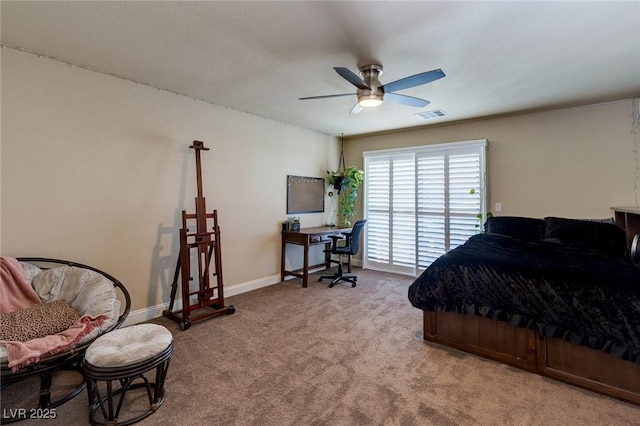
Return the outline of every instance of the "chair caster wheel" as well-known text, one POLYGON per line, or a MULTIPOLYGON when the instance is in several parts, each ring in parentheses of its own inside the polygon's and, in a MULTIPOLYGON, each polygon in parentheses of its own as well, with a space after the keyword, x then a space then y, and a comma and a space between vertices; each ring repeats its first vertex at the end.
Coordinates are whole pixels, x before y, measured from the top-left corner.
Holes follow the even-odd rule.
POLYGON ((235 309, 234 305, 230 305, 228 306, 227 315, 231 315, 235 313, 236 309, 235 309))
POLYGON ((353 288, 357 287, 356 286, 356 283, 354 283, 350 286, 353 288))
POLYGON ((329 288, 333 288, 334 286, 334 284, 331 284, 327 287, 329 288))
POLYGON ((191 324, 191 322, 189 321, 180 321, 179 326, 180 330, 183 331, 184 331, 190 328, 191 324))

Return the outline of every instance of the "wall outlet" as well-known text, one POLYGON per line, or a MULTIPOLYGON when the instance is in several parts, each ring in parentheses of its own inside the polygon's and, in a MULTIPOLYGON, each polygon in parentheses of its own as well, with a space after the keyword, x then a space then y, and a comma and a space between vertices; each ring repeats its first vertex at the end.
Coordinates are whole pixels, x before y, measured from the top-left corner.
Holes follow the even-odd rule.
POLYGON ((502 210, 502 204, 498 202, 497 203, 496 201, 494 210, 497 212, 501 212, 502 210))

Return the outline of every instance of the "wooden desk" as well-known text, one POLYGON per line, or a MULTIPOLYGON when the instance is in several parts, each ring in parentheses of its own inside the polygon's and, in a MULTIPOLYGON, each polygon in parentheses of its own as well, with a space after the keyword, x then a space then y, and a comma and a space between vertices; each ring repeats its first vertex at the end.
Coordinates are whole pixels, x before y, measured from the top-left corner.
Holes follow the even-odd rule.
POLYGON ((328 235, 335 235, 345 232, 349 232, 352 228, 345 228, 326 226, 321 227, 305 228, 298 231, 282 231, 281 266, 281 281, 284 281, 285 277, 291 275, 295 276, 303 279, 303 287, 308 287, 308 275, 310 269, 323 266, 326 268, 330 268, 330 254, 325 251, 325 262, 314 265, 309 265, 309 246, 324 244, 327 251, 331 246, 331 240, 328 235), (285 269, 286 244, 303 245, 303 267, 299 269, 289 271, 285 269))

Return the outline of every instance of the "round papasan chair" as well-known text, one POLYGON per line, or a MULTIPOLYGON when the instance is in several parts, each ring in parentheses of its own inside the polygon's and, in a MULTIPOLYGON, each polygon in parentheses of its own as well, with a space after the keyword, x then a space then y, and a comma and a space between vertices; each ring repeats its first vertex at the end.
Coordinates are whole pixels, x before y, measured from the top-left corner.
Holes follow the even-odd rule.
MULTIPOLYGON (((26 278, 27 282, 22 284, 29 291, 34 290, 38 297, 31 295, 37 305, 6 314, 6 308, 0 316, 0 355, 2 402, 2 423, 9 423, 27 418, 34 413, 44 415, 76 396, 86 387, 81 374, 85 351, 96 338, 121 326, 129 313, 131 301, 128 291, 121 282, 109 274, 93 267, 65 260, 31 257, 20 258, 2 258, 3 281, 7 281, 7 264, 16 269, 23 269, 21 279, 26 278), (25 407, 13 401, 7 403, 7 388, 17 383, 30 379, 37 382, 39 377, 39 396, 31 395, 18 403, 32 405, 25 407), (79 377, 72 385, 66 384, 52 393, 53 378, 59 373, 71 371, 79 377), (41 333, 49 327, 41 324, 59 316, 73 325, 55 325, 61 330, 39 338, 28 334, 41 333), (32 321, 38 322, 36 326, 28 323, 32 321)), ((3 304, 13 290, 2 282, 3 304)))

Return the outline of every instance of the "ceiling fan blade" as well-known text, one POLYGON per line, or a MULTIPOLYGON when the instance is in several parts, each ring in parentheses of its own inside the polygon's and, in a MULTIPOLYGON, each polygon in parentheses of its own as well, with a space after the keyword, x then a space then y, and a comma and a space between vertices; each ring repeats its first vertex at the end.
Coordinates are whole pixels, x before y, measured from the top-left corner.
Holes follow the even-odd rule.
POLYGON ((440 68, 435 70, 429 71, 400 79, 393 82, 388 83, 382 86, 385 93, 397 91, 413 87, 431 82, 446 76, 440 68))
POLYGON ((361 112, 364 108, 358 103, 356 103, 352 109, 351 108, 350 114, 356 114, 361 112))
POLYGON ((355 86, 360 89, 370 89, 359 76, 348 69, 343 67, 334 67, 334 70, 341 76, 355 86))
POLYGON ((308 100, 319 99, 330 98, 348 96, 353 96, 357 94, 355 93, 345 93, 343 94, 323 95, 318 96, 304 97, 298 98, 298 100, 308 100))
POLYGON ((426 100, 409 96, 399 94, 395 93, 384 93, 384 100, 404 105, 418 107, 423 107, 429 104, 430 102, 426 100))

